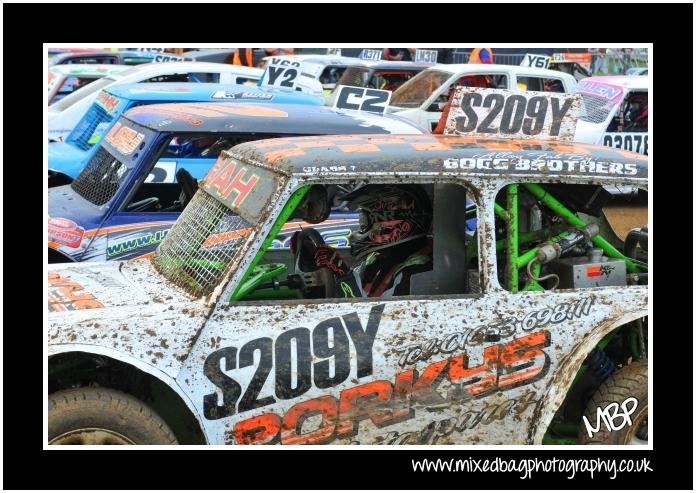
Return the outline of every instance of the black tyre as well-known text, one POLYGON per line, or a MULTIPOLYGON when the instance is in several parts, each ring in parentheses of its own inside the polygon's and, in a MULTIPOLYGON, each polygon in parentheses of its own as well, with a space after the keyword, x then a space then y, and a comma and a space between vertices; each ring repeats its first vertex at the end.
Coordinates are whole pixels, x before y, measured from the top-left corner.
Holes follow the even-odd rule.
POLYGON ((598 431, 590 437, 583 419, 580 425, 580 442, 584 444, 641 445, 648 445, 648 360, 644 359, 622 368, 607 379, 594 394, 587 406, 584 415, 592 426, 596 426, 598 408, 605 409, 613 403, 621 404, 630 397, 637 399, 637 405, 630 416, 631 424, 625 424, 621 430, 611 430, 603 423, 598 431))
POLYGON ((87 387, 60 391, 50 395, 48 403, 48 422, 49 444, 58 445, 121 445, 144 444, 168 445, 177 443, 176 438, 169 427, 151 408, 141 401, 120 391, 97 387, 87 387))

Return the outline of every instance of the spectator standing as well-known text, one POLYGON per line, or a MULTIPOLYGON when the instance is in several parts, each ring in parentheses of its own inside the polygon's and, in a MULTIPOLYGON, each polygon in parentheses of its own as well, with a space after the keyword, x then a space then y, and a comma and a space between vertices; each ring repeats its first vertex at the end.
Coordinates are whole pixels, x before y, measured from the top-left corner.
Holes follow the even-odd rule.
POLYGON ((243 49, 239 48, 235 48, 233 56, 232 64, 237 65, 243 66, 254 67, 253 56, 253 48, 245 48, 243 49))
POLYGON ((387 60, 406 61, 412 61, 415 54, 415 48, 383 48, 383 59, 387 60))

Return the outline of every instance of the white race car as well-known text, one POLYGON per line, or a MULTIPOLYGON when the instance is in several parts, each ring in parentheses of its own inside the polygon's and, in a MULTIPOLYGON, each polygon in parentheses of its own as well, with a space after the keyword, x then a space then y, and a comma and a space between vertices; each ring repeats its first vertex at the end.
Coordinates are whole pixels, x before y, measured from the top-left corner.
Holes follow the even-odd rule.
POLYGON ((269 56, 263 58, 260 67, 264 67, 274 59, 300 63, 302 68, 301 72, 301 76, 305 76, 320 82, 323 89, 323 95, 328 95, 335 87, 336 83, 347 67, 361 66, 365 66, 364 60, 356 58, 337 55, 322 55, 308 54, 306 55, 291 55, 269 56))
POLYGON ((583 79, 575 90, 583 97, 583 110, 576 126, 576 141, 611 146, 648 155, 648 76, 598 76, 583 79))

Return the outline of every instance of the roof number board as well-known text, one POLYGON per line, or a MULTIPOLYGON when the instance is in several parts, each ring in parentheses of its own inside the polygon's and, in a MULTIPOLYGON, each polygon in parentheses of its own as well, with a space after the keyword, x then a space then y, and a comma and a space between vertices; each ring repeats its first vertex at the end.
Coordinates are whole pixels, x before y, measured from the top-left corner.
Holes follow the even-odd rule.
POLYGON ((259 84, 260 86, 273 87, 289 90, 294 90, 300 73, 301 65, 298 61, 293 61, 276 57, 272 57, 263 74, 259 84))
POLYGON ((520 93, 507 90, 466 87, 458 87, 453 98, 444 133, 448 135, 474 135, 504 138, 573 141, 581 103, 581 96, 577 94, 568 94, 533 92, 524 92, 520 93))
POLYGON ((388 106, 391 95, 391 91, 387 91, 363 87, 347 86, 340 86, 338 94, 334 101, 334 108, 348 110, 357 110, 380 114, 383 114, 388 106))

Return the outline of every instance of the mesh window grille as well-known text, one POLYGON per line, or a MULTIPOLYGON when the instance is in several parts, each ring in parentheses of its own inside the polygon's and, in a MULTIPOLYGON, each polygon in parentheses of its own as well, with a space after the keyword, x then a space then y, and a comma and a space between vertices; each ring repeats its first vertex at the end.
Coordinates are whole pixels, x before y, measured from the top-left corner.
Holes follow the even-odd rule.
POLYGON ((195 296, 202 296, 210 293, 222 278, 239 244, 248 236, 251 223, 232 213, 230 209, 203 190, 199 190, 195 195, 157 250, 152 262, 155 268, 171 282, 195 296))
POLYGON ((580 119, 591 123, 601 123, 607 118, 613 106, 613 104, 604 99, 590 95, 582 94, 583 105, 583 109, 580 116, 580 119))
POLYGON ((126 165, 119 161, 108 152, 104 147, 100 147, 86 166, 71 185, 72 189, 81 196, 92 203, 99 206, 103 205, 111 200, 127 175, 129 170, 126 165))

